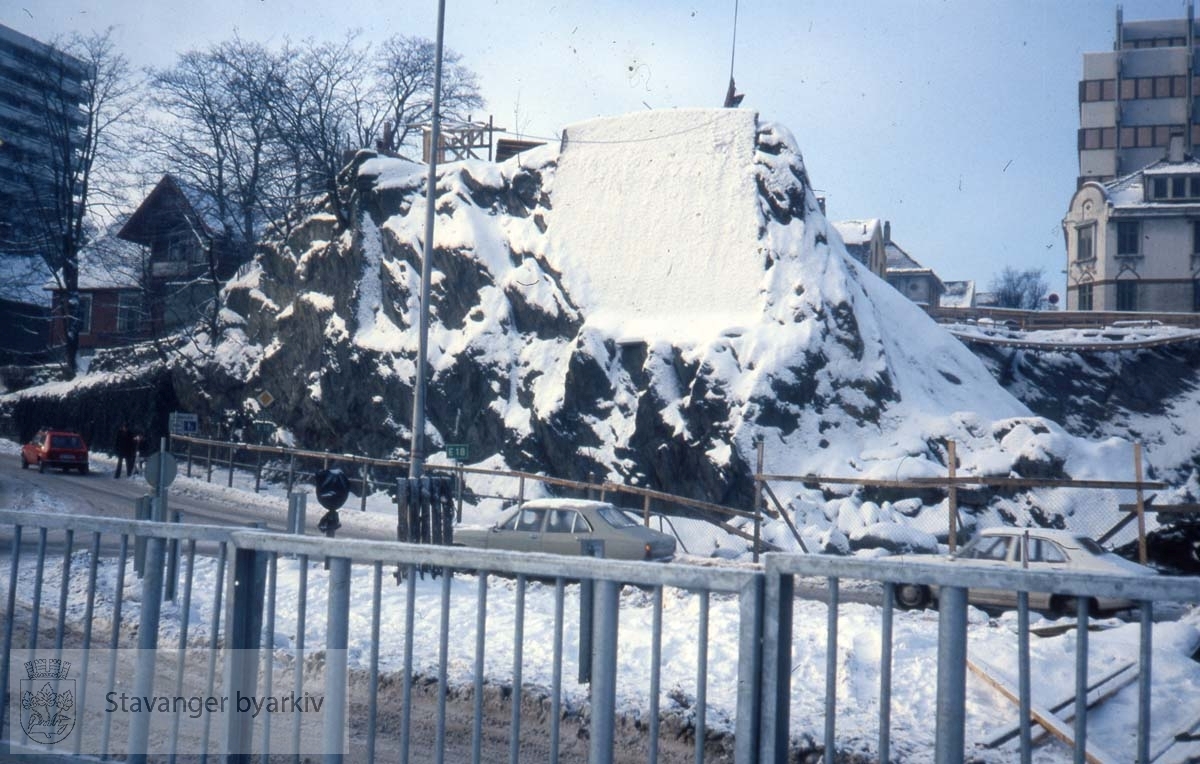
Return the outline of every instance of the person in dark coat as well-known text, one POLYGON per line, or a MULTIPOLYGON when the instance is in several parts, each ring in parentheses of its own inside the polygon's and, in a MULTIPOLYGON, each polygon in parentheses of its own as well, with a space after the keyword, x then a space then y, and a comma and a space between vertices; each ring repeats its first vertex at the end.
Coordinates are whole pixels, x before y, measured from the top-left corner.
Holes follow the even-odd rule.
POLYGON ((133 435, 125 424, 121 424, 116 437, 115 449, 117 457, 117 465, 114 478, 121 478, 122 464, 124 464, 127 477, 132 477, 134 472, 134 464, 137 453, 136 443, 133 435))

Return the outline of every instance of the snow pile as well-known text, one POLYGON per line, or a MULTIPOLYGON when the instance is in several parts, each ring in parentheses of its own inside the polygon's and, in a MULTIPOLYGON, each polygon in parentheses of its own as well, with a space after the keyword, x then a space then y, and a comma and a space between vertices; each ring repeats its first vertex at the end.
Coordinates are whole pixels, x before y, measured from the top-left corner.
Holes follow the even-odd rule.
POLYGON ((763 258, 758 249, 762 221, 756 200, 755 143, 756 113, 748 111, 679 110, 661 111, 592 121, 567 128, 551 193, 553 207, 547 218, 546 258, 588 316, 589 324, 613 327, 636 336, 655 330, 676 340, 699 331, 709 334, 758 319, 763 258))

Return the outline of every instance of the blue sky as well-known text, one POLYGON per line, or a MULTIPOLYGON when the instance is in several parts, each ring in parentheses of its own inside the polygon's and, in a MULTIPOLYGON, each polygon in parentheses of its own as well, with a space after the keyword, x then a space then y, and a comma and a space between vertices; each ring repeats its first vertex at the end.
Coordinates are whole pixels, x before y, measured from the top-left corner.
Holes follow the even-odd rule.
MULTIPOLYGON (((945 279, 974 279, 982 290, 1004 266, 1043 268, 1053 291, 1062 291, 1065 254, 1060 222, 1076 185, 1077 86, 1083 53, 1112 48, 1116 3, 1081 0, 845 0, 840 2, 740 0, 734 73, 746 107, 788 127, 799 141, 814 185, 825 194, 831 219, 876 218, 891 220, 894 240, 945 279)), ((730 69, 735 0, 646 3, 640 0, 447 0, 446 41, 478 75, 496 124, 532 136, 553 136, 573 121, 646 109, 721 105, 730 69)), ((434 37, 436 0, 338 0, 0 0, 0 22, 45 41, 63 33, 115 27, 118 42, 136 66, 165 66, 180 51, 239 35, 261 41, 337 37, 356 27, 371 41, 397 33, 434 37)), ((1185 17, 1185 0, 1129 0, 1123 4, 1126 19, 1185 17)))

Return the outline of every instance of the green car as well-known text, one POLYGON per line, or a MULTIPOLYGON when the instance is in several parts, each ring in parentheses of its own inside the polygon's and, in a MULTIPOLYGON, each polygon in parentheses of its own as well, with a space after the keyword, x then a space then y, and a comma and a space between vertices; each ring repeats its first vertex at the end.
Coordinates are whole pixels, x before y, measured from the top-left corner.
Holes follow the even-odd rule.
POLYGON ((540 499, 524 503, 492 528, 459 528, 454 533, 455 545, 489 549, 548 553, 564 555, 583 555, 592 542, 603 541, 603 557, 613 559, 667 561, 675 555, 676 541, 673 536, 644 527, 629 517, 625 512, 606 502, 564 499, 540 499))

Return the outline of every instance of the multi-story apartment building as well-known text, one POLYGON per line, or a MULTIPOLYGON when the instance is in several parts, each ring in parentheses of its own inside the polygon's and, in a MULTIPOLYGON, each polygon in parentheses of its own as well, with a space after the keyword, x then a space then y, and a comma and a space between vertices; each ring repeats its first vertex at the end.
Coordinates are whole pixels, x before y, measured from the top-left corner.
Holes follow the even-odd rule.
POLYGON ((1191 158, 1200 145, 1200 34, 1192 3, 1185 19, 1126 21, 1118 7, 1113 51, 1083 54, 1083 76, 1079 86, 1078 187, 1063 222, 1067 251, 1067 310, 1200 311, 1200 165, 1191 158))
POLYGON ((44 230, 39 230, 37 208, 39 197, 56 191, 56 170, 63 162, 53 153, 63 145, 53 137, 57 131, 50 127, 62 125, 64 115, 75 130, 82 132, 86 120, 79 106, 83 99, 83 84, 89 72, 84 63, 45 44, 0 24, 0 254, 37 254, 46 244, 44 230))

